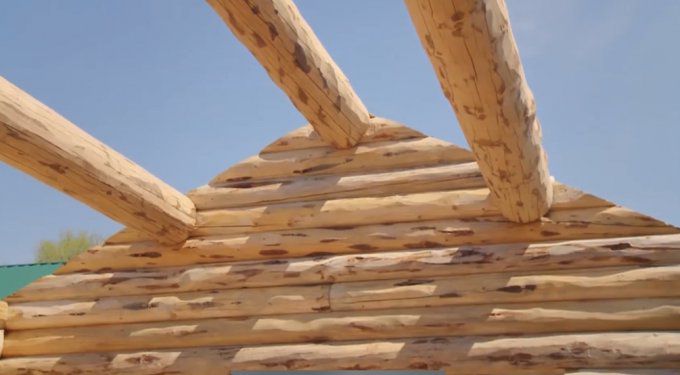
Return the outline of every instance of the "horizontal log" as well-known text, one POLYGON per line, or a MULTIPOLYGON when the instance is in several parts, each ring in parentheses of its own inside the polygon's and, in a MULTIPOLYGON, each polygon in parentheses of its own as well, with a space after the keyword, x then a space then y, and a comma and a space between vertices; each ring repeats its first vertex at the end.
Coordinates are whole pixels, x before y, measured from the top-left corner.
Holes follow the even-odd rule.
POLYGON ((272 261, 239 262, 210 265, 191 265, 180 267, 154 268, 95 273, 77 273, 43 277, 20 290, 6 299, 11 302, 21 302, 58 299, 89 298, 129 295, 143 295, 152 290, 156 293, 167 293, 289 285, 328 284, 334 282, 342 282, 407 278, 421 278, 516 271, 540 271, 625 266, 654 266, 676 264, 680 263, 680 235, 576 241, 529 245, 519 244, 466 247, 351 255, 330 256, 311 258, 285 259, 272 261))
POLYGON ((468 245, 481 245, 507 243, 528 243, 580 239, 605 238, 679 233, 678 229, 626 209, 615 207, 557 211, 552 213, 541 222, 526 224, 517 224, 500 217, 407 223, 316 229, 306 229, 260 233, 241 236, 223 236, 207 237, 188 240, 182 249, 174 250, 148 243, 104 246, 91 249, 72 260, 60 269, 60 274, 83 271, 127 269, 264 259, 276 259, 339 254, 381 252, 395 250, 441 248, 468 245))
POLYGON ((504 0, 443 0, 439 1, 417 0, 406 0, 406 4, 419 37, 438 77, 444 94, 455 111, 459 123, 502 214, 515 222, 529 222, 540 219, 550 208, 552 201, 551 177, 547 165, 547 157, 541 143, 541 127, 537 117, 534 98, 527 84, 517 48, 509 21, 508 11, 504 0))
MULTIPOLYGON (((476 189, 420 193, 382 197, 368 197, 275 204, 253 207, 202 211, 198 211, 196 230, 192 232, 194 236, 224 235, 293 229, 365 225, 466 218, 477 218, 485 216, 500 216, 501 214, 494 203, 488 189, 476 189)), ((612 203, 560 184, 556 189, 553 210, 601 207, 612 207, 612 203)))
MULTIPOLYGON (((112 324, 157 321, 167 321, 224 317, 239 317, 296 313, 307 313, 329 309, 328 292, 330 286, 324 285, 313 286, 279 287, 256 289, 239 289, 190 293, 160 294, 106 298, 96 298, 92 300, 62 300, 9 304, 9 315, 6 324, 9 330, 112 324)), ((148 293, 154 293, 152 288, 148 293)))
POLYGON ((542 368, 638 368, 648 366, 671 369, 680 366, 680 333, 672 332, 653 331, 649 332, 629 332, 547 335, 514 338, 496 337, 441 337, 335 344, 308 344, 265 346, 192 348, 126 353, 100 353, 11 358, 0 361, 0 373, 12 375, 26 372, 96 374, 130 374, 141 375, 158 373, 220 375, 233 371, 316 370, 446 370, 447 374, 507 374, 542 368))
POLYGON ((231 30, 240 42, 244 44, 265 69, 275 84, 284 91, 294 105, 311 124, 326 142, 338 148, 348 148, 354 146, 360 139, 368 127, 369 113, 354 91, 345 75, 335 63, 291 0, 252 0, 248 2, 228 0, 207 0, 214 10, 231 30))
POLYGON ((396 195, 412 193, 486 187, 475 163, 458 164, 367 174, 340 176, 321 176, 303 177, 263 183, 249 183, 231 184, 231 187, 221 187, 203 186, 188 193, 199 210, 262 205, 289 202, 298 202, 331 199, 396 195))
POLYGON ((330 297, 333 310, 337 311, 456 305, 483 304, 493 301, 497 303, 518 303, 523 302, 585 300, 673 297, 680 296, 680 265, 659 267, 574 270, 526 274, 508 273, 472 275, 430 279, 415 279, 387 280, 332 284, 330 297))
POLYGON ((136 322, 279 314, 288 314, 326 310, 332 306, 333 311, 367 310, 414 307, 483 304, 493 301, 503 303, 636 298, 680 297, 680 266, 674 265, 664 267, 597 269, 518 273, 500 273, 425 279, 405 279, 339 283, 327 285, 279 287, 184 293, 152 296, 129 296, 97 298, 92 303, 82 299, 10 303, 7 325, 9 329, 23 329, 136 322))
MULTIPOLYGON (((425 135, 400 123, 388 119, 377 117, 369 119, 369 126, 362 138, 359 140, 358 144, 363 144, 377 142, 394 141, 425 138, 425 135)), ((311 125, 306 125, 291 132, 273 142, 261 150, 260 154, 306 149, 311 148, 324 147, 328 145, 314 129, 311 125)))
POLYGON ((301 176, 351 174, 397 170, 406 168, 425 167, 469 162, 473 160, 470 152, 444 141, 429 137, 428 138, 391 142, 379 142, 362 145, 346 150, 338 150, 331 147, 308 149, 257 155, 238 163, 221 173, 210 182, 210 186, 220 186, 224 184, 273 180, 301 176))
POLYGON ((0 160, 65 193, 119 222, 146 234, 163 243, 179 243, 186 239, 195 222, 195 210, 193 202, 187 197, 90 135, 0 76, 0 160))
POLYGON ((11 332, 6 338, 5 357, 58 354, 140 350, 229 345, 252 345, 424 337, 439 335, 452 336, 549 333, 636 330, 680 329, 680 299, 655 300, 639 299, 638 300, 581 302, 466 306, 458 308, 393 309, 370 312, 290 315, 271 317, 252 317, 244 319, 210 319, 186 321, 43 329, 11 332))

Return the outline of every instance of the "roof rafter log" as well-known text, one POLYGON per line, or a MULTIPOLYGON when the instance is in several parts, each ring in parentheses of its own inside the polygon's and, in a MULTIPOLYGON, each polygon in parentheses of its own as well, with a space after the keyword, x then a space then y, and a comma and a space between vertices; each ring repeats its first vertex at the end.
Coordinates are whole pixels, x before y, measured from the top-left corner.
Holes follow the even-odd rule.
POLYGON ((503 215, 516 222, 531 222, 539 219, 551 208, 553 190, 545 153, 541 143, 541 128, 536 113, 534 98, 527 84, 517 48, 509 22, 508 12, 504 0, 449 0, 443 1, 405 0, 407 7, 424 48, 437 74, 443 91, 455 111, 461 127, 475 155, 482 173, 503 215))
POLYGON ((184 241, 195 224, 195 207, 190 199, 84 131, 5 79, 0 76, 0 160, 77 199, 120 223, 149 235, 164 244, 172 244, 184 241))
POLYGON ((295 5, 291 0, 207 0, 236 36, 250 51, 265 69, 271 78, 286 94, 295 106, 312 125, 324 141, 337 148, 349 148, 357 144, 368 128, 370 116, 366 108, 354 91, 345 75, 335 63, 295 5))

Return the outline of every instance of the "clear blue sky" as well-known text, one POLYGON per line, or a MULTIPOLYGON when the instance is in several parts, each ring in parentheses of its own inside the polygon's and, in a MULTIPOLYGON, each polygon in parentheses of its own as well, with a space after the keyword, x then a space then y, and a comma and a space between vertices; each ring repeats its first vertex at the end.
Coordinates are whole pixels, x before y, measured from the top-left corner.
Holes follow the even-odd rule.
MULTIPOLYGON (((0 74, 183 192, 205 183, 229 165, 251 155, 277 137, 305 123, 302 118, 247 51, 240 45, 206 3, 199 1, 6 1, 0 14, 0 74)), ((536 96, 551 172, 561 181, 670 222, 680 225, 680 74, 677 67, 680 63, 680 1, 658 1, 647 7, 644 0, 577 1, 510 0, 511 19, 531 88, 536 96)), ((371 112, 409 124, 418 130, 460 144, 465 144, 449 105, 445 100, 400 0, 350 0, 339 1, 297 0, 300 9, 347 76, 371 112)), ((56 238, 63 229, 87 230, 108 236, 120 226, 93 210, 0 163, 0 264, 32 262, 38 240, 56 238)))

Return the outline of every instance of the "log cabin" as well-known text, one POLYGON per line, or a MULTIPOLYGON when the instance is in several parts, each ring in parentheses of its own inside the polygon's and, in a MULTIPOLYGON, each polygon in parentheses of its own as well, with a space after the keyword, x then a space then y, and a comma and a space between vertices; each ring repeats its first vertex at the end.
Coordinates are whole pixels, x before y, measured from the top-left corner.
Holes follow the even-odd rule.
POLYGON ((440 370, 451 374, 668 374, 680 370, 680 229, 556 181, 549 173, 533 96, 526 81, 504 0, 405 0, 406 6, 432 67, 468 141, 469 150, 426 135, 401 123, 370 113, 291 0, 207 0, 209 4, 310 123, 273 141, 257 154, 224 170, 206 184, 184 195, 90 135, 7 80, 0 78, 0 159, 125 225, 125 229, 0 302, 0 374, 217 374, 253 370, 440 370))

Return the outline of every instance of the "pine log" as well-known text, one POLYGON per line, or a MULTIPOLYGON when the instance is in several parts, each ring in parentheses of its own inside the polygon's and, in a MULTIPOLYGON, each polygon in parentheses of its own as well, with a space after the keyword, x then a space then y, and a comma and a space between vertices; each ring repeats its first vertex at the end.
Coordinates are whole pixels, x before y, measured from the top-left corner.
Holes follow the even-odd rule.
POLYGON ((188 196, 195 202, 197 209, 201 210, 271 204, 277 203, 311 201, 315 200, 395 195, 411 193, 485 187, 484 182, 475 163, 464 163, 459 164, 367 174, 340 176, 318 176, 302 177, 262 183, 234 183, 227 187, 214 187, 207 185, 189 192, 188 196))
POLYGON ((273 317, 225 318, 170 322, 123 324, 87 327, 54 328, 9 332, 5 342, 5 357, 116 351, 156 350, 173 348, 230 345, 267 345, 272 344, 428 337, 436 335, 452 336, 586 332, 623 330, 628 331, 671 329, 680 329, 680 299, 661 299, 655 300, 639 299, 637 300, 573 302, 467 306, 456 308, 394 309, 369 312, 289 315, 273 317))
POLYGON ((291 0, 251 0, 247 2, 238 0, 207 0, 213 9, 223 20, 235 35, 249 50, 265 69, 276 85, 284 91, 294 105, 311 124, 323 139, 334 147, 344 149, 354 146, 361 138, 368 128, 369 114, 366 108, 354 91, 345 75, 335 63, 291 0))
POLYGON ((162 243, 176 244, 186 239, 195 222, 195 208, 190 199, 76 126, 0 76, 0 160, 67 194, 119 222, 155 238, 162 243))
POLYGON ((241 236, 220 236, 191 239, 179 250, 160 247, 154 243, 102 246, 91 249, 73 259, 60 269, 59 273, 173 266, 264 259, 277 259, 339 254, 380 252, 397 250, 442 248, 466 245, 480 245, 510 243, 529 243, 549 241, 671 234, 680 233, 678 229, 648 217, 623 208, 616 207, 555 211, 541 222, 526 224, 517 224, 500 217, 422 222, 316 229, 307 229, 260 233, 241 236))
POLYGON ((470 152, 444 141, 429 137, 428 138, 400 141, 375 142, 344 150, 338 150, 331 147, 326 147, 256 155, 234 165, 214 178, 209 185, 218 186, 231 183, 248 184, 255 182, 289 178, 299 176, 350 174, 360 174, 398 170, 406 168, 426 167, 471 162, 473 158, 470 152))
MULTIPOLYGON (((274 204, 263 206, 202 211, 198 211, 196 229, 192 234, 196 236, 224 235, 293 229, 333 227, 334 226, 352 226, 449 219, 476 218, 487 216, 497 216, 501 214, 489 195, 489 189, 476 189, 420 193, 382 197, 369 197, 274 204)), ((557 185, 553 206, 553 210, 601 207, 612 207, 612 203, 562 185, 557 185)))
MULTIPOLYGON (((92 300, 61 300, 10 304, 8 319, 6 323, 7 329, 11 330, 108 324, 214 318, 221 317, 240 317, 315 312, 329 309, 329 286, 325 285, 312 286, 278 287, 255 289, 236 289, 224 291, 213 291, 193 293, 158 294, 142 296, 129 296, 113 298, 96 298, 92 300)), ((148 293, 154 293, 152 288, 148 293)))
POLYGON ((95 273, 77 273, 43 277, 7 298, 10 303, 58 299, 89 298, 147 294, 151 289, 158 293, 166 293, 290 285, 329 284, 327 283, 408 278, 424 278, 504 272, 541 271, 626 266, 654 266, 680 264, 680 235, 576 241, 529 245, 521 244, 478 246, 368 254, 332 256, 266 261, 225 263, 213 265, 190 265, 182 267, 155 268, 95 273))
MULTIPOLYGON (((415 139, 426 138, 425 135, 402 124, 385 118, 374 117, 369 119, 369 126, 366 132, 360 140, 358 144, 363 144, 377 142, 406 140, 415 139)), ((324 147, 328 145, 326 141, 321 138, 311 125, 306 125, 291 132, 273 142, 260 151, 260 154, 324 147)))
POLYGON ((147 296, 129 296, 98 298, 90 302, 83 299, 12 303, 9 307, 8 329, 23 329, 136 322, 279 314, 287 314, 326 310, 343 311, 457 305, 483 304, 493 301, 500 303, 522 303, 552 301, 680 297, 680 265, 659 267, 637 268, 614 268, 520 273, 501 273, 425 279, 405 279, 339 283, 328 285, 257 288, 147 296))
POLYGON ((483 304, 492 301, 499 303, 523 303, 545 301, 589 300, 610 299, 672 297, 680 296, 680 265, 658 267, 573 270, 526 274, 520 273, 505 273, 459 276, 446 278, 386 280, 333 284, 330 291, 330 302, 333 310, 337 311, 475 304, 483 304))
POLYGON ((451 104, 486 181, 503 215, 516 222, 529 222, 540 219, 550 208, 552 201, 551 177, 548 170, 546 154, 541 144, 541 127, 537 117, 534 98, 527 84, 517 48, 509 22, 508 12, 504 0, 447 0, 438 1, 418 0, 406 0, 406 4, 423 46, 439 79, 444 94, 451 104))
POLYGON ((680 333, 674 332, 653 331, 649 332, 626 332, 548 335, 513 338, 499 337, 441 337, 335 344, 306 344, 265 346, 192 348, 126 353, 100 353, 11 358, 0 361, 0 373, 10 375, 31 373, 126 374, 140 375, 165 373, 182 374, 222 375, 235 371, 316 370, 446 370, 447 374, 514 374, 537 369, 556 368, 640 368, 653 364, 654 368, 674 369, 680 367, 680 333))

